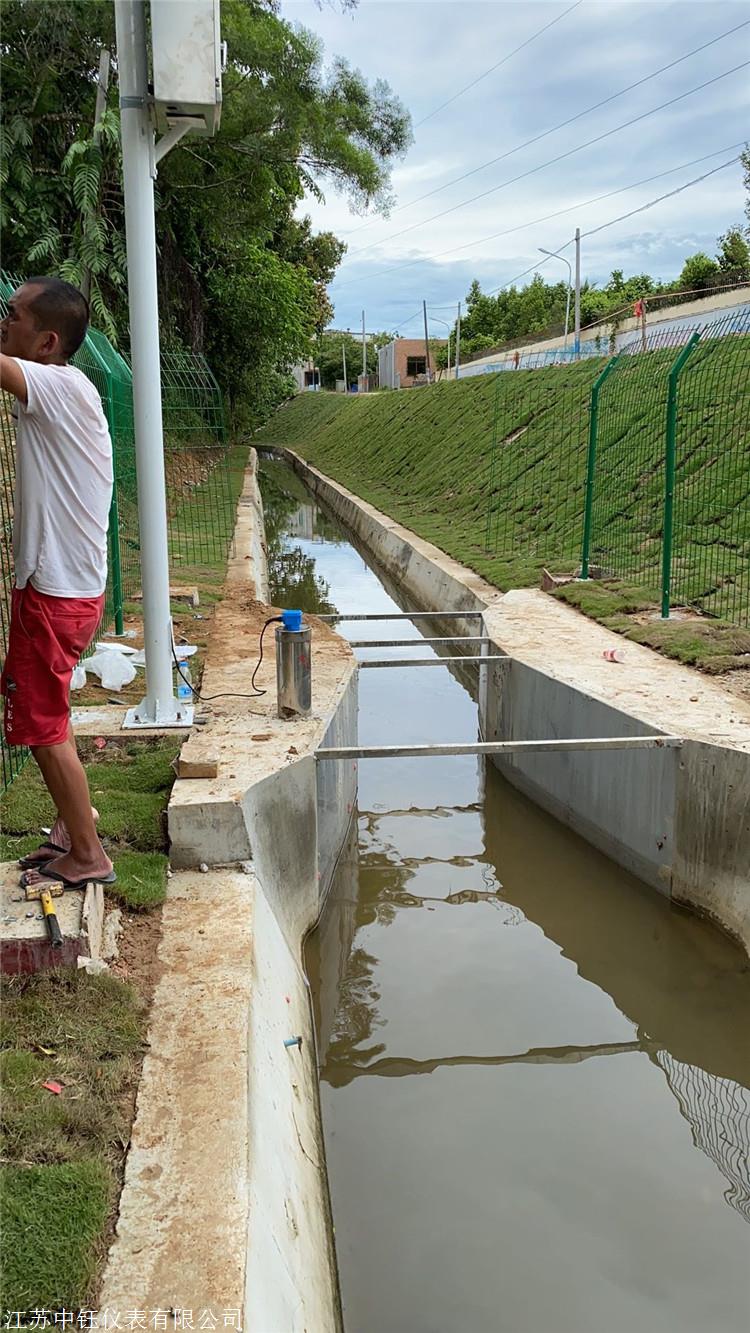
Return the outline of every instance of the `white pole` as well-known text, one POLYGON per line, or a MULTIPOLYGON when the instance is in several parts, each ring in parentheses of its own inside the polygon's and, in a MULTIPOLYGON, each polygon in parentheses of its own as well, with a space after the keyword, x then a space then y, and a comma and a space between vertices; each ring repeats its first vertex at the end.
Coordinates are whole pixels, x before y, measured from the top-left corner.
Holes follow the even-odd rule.
MULTIPOLYGON (((363 364, 362 374, 364 379, 366 379, 367 373, 366 350, 366 335, 365 312, 363 309, 362 316, 362 342, 363 364)), ((363 382, 363 391, 366 386, 363 382)))
POLYGON ((461 303, 459 300, 457 311, 457 327, 455 351, 455 378, 457 381, 459 377, 460 355, 460 344, 461 322, 461 303))
POLYGON ((575 356, 578 357, 580 353, 580 293, 581 289, 580 270, 580 229, 576 227, 575 238, 576 253, 575 264, 575 302, 574 325, 574 348, 575 356))
POLYGON ((120 102, 134 412, 147 694, 141 703, 127 712, 126 727, 185 725, 192 720, 192 711, 174 697, 161 390, 153 178, 155 174, 154 133, 148 106, 148 84, 144 8, 143 0, 115 0, 115 10, 120 102))
POLYGON ((344 383, 345 387, 344 390, 345 394, 348 393, 347 368, 346 359, 346 345, 344 341, 342 341, 342 349, 343 369, 344 383))
POLYGON ((426 301, 423 300, 424 335, 425 343, 426 374, 428 386, 431 381, 431 366, 428 332, 428 325, 427 306, 426 301))

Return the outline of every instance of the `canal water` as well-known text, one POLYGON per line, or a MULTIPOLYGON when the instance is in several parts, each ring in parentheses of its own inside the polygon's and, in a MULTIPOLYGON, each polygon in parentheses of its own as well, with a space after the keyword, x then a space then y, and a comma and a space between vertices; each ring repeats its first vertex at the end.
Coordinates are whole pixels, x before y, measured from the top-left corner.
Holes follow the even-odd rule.
MULTIPOLYGON (((307 945, 306 964, 315 996, 323 1119, 346 1333, 747 1333, 750 1299, 750 968, 742 952, 708 924, 679 911, 535 807, 479 757, 363 761, 359 769, 359 818, 341 858, 322 921, 307 945)), ((310 610, 399 611, 380 577, 283 464, 266 460, 261 467, 274 602, 310 610)), ((475 692, 446 667, 360 672, 360 739, 364 743, 459 741, 477 736, 475 692)), ((410 621, 341 624, 349 638, 411 638, 419 656, 434 655, 410 621)), ((357 655, 384 657, 389 651, 363 649, 357 655)))

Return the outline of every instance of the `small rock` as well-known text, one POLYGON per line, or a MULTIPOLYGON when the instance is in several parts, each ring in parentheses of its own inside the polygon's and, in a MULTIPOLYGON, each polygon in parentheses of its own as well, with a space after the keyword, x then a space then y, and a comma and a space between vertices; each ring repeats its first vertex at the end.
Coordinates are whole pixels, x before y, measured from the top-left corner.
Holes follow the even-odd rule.
POLYGON ((697 702, 699 697, 697 696, 690 696, 690 702, 697 702))
POLYGON ((248 861, 243 861, 240 865, 241 872, 249 875, 253 873, 253 866, 252 862, 248 861))
POLYGON ((208 873, 209 868, 207 863, 201 862, 199 866, 199 871, 202 873, 208 873))

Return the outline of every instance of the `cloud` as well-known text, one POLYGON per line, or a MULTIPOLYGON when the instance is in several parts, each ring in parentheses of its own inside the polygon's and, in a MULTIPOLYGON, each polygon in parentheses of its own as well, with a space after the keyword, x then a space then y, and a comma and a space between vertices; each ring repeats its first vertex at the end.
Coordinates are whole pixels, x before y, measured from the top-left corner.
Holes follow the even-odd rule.
MULTIPOLYGON (((416 130, 414 146, 392 173, 397 206, 388 220, 353 217, 345 198, 330 189, 325 205, 304 201, 316 227, 331 229, 346 240, 349 250, 331 288, 336 325, 355 326, 365 306, 369 327, 396 327, 426 299, 438 310, 462 298, 475 276, 485 288, 499 286, 541 258, 537 247, 557 248, 571 237, 576 225, 589 232, 726 160, 718 152, 747 135, 750 80, 746 69, 722 79, 625 129, 616 127, 750 59, 750 28, 745 28, 562 129, 453 185, 450 181, 582 111, 749 18, 744 0, 641 3, 636 0, 588 0, 416 130), (584 207, 585 201, 713 152, 712 160, 584 207), (572 206, 572 213, 541 224, 533 220, 572 206), (570 153, 597 135, 608 135, 599 142, 570 153), (454 207, 486 191, 493 192, 464 207, 454 207), (433 190, 439 191, 419 203, 410 202, 433 190)), ((287 0, 282 12, 319 32, 328 57, 340 53, 371 79, 384 77, 410 109, 416 123, 566 8, 566 0, 494 3, 481 0, 363 0, 354 15, 342 15, 334 6, 315 12, 309 0, 287 0)), ((700 248, 714 252, 717 235, 744 215, 742 172, 736 165, 683 193, 589 238, 582 245, 583 276, 602 283, 614 267, 668 279, 679 273, 686 255, 700 248)))

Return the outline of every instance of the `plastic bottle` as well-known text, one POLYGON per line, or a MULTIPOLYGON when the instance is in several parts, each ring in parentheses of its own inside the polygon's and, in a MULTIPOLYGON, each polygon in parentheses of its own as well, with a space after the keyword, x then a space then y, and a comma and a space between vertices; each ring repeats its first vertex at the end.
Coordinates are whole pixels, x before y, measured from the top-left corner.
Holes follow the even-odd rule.
POLYGON ((608 648, 603 651, 602 656, 606 661, 620 663, 624 661, 625 655, 622 650, 615 648, 608 648))
POLYGON ((177 699, 187 703, 191 703, 193 699, 193 692, 191 687, 192 679, 187 659, 179 660, 177 676, 177 699))

